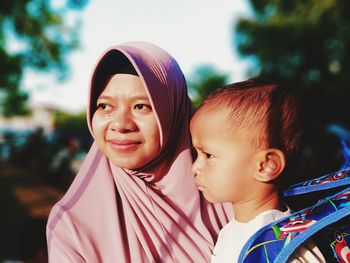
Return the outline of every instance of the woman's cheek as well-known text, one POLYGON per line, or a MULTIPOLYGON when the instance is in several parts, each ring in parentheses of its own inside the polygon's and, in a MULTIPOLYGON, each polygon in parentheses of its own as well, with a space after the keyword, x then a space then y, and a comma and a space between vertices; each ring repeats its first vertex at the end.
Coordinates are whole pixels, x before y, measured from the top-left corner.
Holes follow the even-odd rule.
POLYGON ((106 132, 106 130, 110 121, 108 117, 105 117, 95 116, 95 114, 92 120, 92 130, 94 138, 100 134, 106 132))

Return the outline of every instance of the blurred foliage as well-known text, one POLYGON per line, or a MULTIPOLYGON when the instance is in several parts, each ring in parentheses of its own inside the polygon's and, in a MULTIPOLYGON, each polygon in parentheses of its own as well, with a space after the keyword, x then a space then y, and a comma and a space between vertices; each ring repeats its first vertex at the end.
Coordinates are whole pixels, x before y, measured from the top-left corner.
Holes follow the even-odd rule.
POLYGON ((85 130, 86 132, 88 129, 86 118, 86 114, 85 112, 81 112, 76 114, 67 113, 62 111, 56 111, 54 115, 55 128, 62 131, 67 130, 80 132, 85 130))
POLYGON ((26 103, 28 98, 28 94, 22 90, 18 89, 7 89, 6 92, 6 98, 2 103, 1 107, 2 109, 2 113, 4 116, 23 115, 28 115, 30 114, 30 110, 26 107, 26 103))
POLYGON ((78 47, 78 32, 80 24, 78 19, 73 25, 68 17, 73 11, 80 10, 87 4, 88 0, 70 0, 60 1, 60 6, 54 0, 2 0, 0 3, 0 92, 1 96, 0 109, 0 114, 7 116, 24 114, 29 112, 26 106, 27 94, 20 90, 20 84, 25 68, 28 68, 42 71, 53 70, 59 73, 59 78, 64 78, 68 72, 66 61, 67 54, 78 47))
POLYGON ((25 137, 24 143, 18 143, 18 138, 17 140, 16 134, 8 134, 13 137, 8 138, 17 141, 13 142, 8 142, 14 144, 10 153, 9 151, 9 162, 15 165, 19 166, 27 172, 27 176, 35 179, 40 180, 46 176, 48 170, 48 166, 52 150, 49 145, 42 129, 34 130, 36 131, 21 134, 17 134, 17 136, 25 137))
POLYGON ((55 130, 51 133, 45 133, 43 129, 39 128, 35 130, 19 131, 7 131, 3 133, 0 142, 0 166, 5 165, 8 167, 15 167, 29 179, 36 182, 43 182, 48 183, 63 190, 67 189, 75 175, 85 155, 92 143, 92 139, 87 126, 85 113, 71 114, 63 112, 55 112, 55 130))
POLYGON ((300 163, 295 170, 299 181, 309 177, 315 177, 339 168, 342 161, 339 139, 328 131, 328 127, 333 123, 350 128, 350 107, 348 103, 350 96, 350 48, 350 17, 347 12, 350 8, 350 2, 345 0, 302 0, 298 1, 286 0, 282 1, 268 0, 249 0, 250 4, 254 13, 252 17, 240 19, 234 28, 237 41, 237 47, 242 57, 249 58, 254 62, 250 72, 251 77, 258 75, 282 84, 287 88, 292 90, 300 99, 304 122, 305 133, 300 163))
POLYGON ((79 139, 82 148, 86 151, 90 148, 92 142, 92 138, 89 132, 86 119, 86 112, 82 112, 74 114, 72 114, 60 111, 56 111, 54 116, 55 130, 55 142, 65 145, 68 139, 72 137, 80 138, 79 139))
POLYGON ((204 65, 199 67, 193 72, 189 78, 188 82, 189 92, 191 96, 194 106, 197 107, 209 93, 227 84, 228 75, 220 72, 211 65, 204 65))

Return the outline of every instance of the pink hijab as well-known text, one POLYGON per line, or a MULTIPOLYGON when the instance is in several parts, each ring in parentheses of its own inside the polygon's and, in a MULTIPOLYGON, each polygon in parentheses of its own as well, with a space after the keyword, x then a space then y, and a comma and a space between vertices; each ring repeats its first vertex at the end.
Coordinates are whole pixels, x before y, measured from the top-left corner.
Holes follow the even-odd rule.
POLYGON ((195 185, 191 169, 192 162, 190 138, 188 126, 192 110, 191 102, 187 94, 185 79, 176 61, 167 52, 152 44, 143 42, 133 42, 111 47, 99 60, 92 75, 89 105, 87 114, 89 127, 91 131, 91 118, 95 109, 96 99, 106 83, 107 77, 118 72, 123 72, 124 64, 131 64, 144 84, 154 110, 160 130, 161 149, 157 157, 145 167, 136 171, 124 170, 113 165, 99 150, 94 142, 74 181, 65 195, 52 209, 47 226, 48 249, 50 262, 201 262, 210 262, 211 252, 219 230, 232 217, 230 207, 225 211, 222 205, 210 205, 200 195, 195 185))

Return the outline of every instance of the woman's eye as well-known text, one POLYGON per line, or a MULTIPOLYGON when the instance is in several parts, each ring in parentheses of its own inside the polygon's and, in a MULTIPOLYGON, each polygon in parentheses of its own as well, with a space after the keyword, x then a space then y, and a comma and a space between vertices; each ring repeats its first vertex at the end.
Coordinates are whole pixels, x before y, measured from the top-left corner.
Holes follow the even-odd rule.
POLYGON ((101 110, 104 111, 108 109, 109 107, 110 106, 106 103, 99 103, 97 106, 97 110, 101 110))
POLYGON ((147 110, 151 111, 152 109, 150 105, 144 104, 136 104, 134 107, 134 109, 139 110, 147 110))

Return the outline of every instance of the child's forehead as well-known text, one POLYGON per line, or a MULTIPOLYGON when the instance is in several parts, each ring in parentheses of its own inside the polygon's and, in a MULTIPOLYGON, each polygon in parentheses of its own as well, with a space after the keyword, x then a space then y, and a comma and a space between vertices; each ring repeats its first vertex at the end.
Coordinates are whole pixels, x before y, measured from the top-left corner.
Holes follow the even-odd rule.
POLYGON ((224 111, 218 110, 211 110, 207 108, 199 108, 195 113, 192 118, 191 121, 191 129, 198 127, 198 128, 219 130, 223 132, 232 128, 232 123, 228 120, 226 115, 224 111))
POLYGON ((216 107, 210 104, 203 104, 195 111, 195 115, 201 115, 199 116, 203 117, 203 115, 209 116, 210 115, 217 115, 222 114, 228 110, 224 109, 227 107, 216 107))
POLYGON ((196 110, 192 119, 199 120, 203 120, 211 119, 213 122, 214 120, 217 121, 219 123, 227 123, 227 122, 229 111, 226 107, 213 107, 205 105, 196 110))
POLYGON ((230 137, 235 136, 248 138, 252 139, 257 137, 261 137, 265 130, 262 126, 258 125, 252 126, 251 123, 252 121, 248 119, 241 116, 233 116, 225 107, 219 108, 214 109, 209 107, 201 107, 196 111, 191 120, 190 128, 192 134, 195 129, 202 130, 201 133, 205 131, 208 133, 211 131, 217 132, 221 136, 225 137, 226 136, 230 137))

